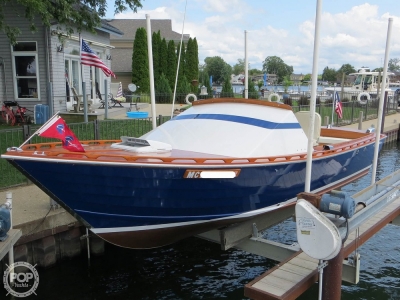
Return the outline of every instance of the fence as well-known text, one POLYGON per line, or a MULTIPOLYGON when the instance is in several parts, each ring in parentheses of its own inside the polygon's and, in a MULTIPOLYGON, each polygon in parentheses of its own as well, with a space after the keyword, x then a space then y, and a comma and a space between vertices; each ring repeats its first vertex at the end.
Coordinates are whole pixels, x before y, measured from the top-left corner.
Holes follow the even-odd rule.
MULTIPOLYGON (((78 123, 68 124, 79 140, 108 139, 120 139, 121 136, 128 136, 139 137, 153 129, 151 119, 134 119, 112 120, 97 120, 86 123, 78 123)), ((19 146, 41 126, 35 125, 25 125, 22 127, 0 130, 0 154, 6 153, 7 148, 12 147, 19 146)), ((9 164, 6 160, 1 158, 0 161, 0 190, 9 187, 28 183, 27 178, 9 164)), ((34 143, 47 142, 51 140, 35 135, 30 142, 34 143)), ((160 116, 157 120, 158 126, 170 119, 170 117, 160 116)))
MULTIPOLYGON (((97 120, 85 123, 80 123, 68 124, 79 140, 108 139, 120 139, 121 136, 126 136, 139 137, 152 130, 152 123, 150 118, 146 119, 129 119, 107 120, 97 120)), ((334 112, 334 123, 338 126, 351 124, 359 121, 360 111, 363 111, 364 119, 363 121, 371 119, 377 118, 378 105, 378 101, 368 101, 366 105, 362 105, 356 101, 350 101, 346 102, 342 102, 343 110, 343 116, 340 120, 334 112)), ((5 153, 8 147, 19 146, 40 127, 36 125, 25 125, 22 127, 0 130, 0 154, 5 153)), ((0 159, 0 189, 27 183, 27 179, 4 159, 0 159)), ((298 97, 288 97, 283 100, 286 103, 292 105, 293 112, 302 111, 306 111, 310 109, 309 100, 303 96, 298 97)), ((331 99, 324 102, 319 101, 315 110, 321 115, 322 121, 327 117, 331 119, 333 107, 331 99)), ((390 98, 385 107, 385 114, 396 113, 397 105, 397 101, 391 101, 390 98)), ((34 136, 30 142, 37 143, 48 141, 50 139, 34 136)), ((158 116, 157 121, 158 125, 168 121, 171 117, 163 116, 158 116)))

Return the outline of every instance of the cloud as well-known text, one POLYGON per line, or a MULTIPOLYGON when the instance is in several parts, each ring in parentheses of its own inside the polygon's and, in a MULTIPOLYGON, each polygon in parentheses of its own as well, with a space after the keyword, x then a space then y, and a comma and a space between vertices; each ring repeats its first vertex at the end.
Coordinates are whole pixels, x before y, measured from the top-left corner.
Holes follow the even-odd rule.
MULTIPOLYGON (((293 66, 295 73, 310 73, 312 69, 315 27, 315 11, 304 14, 295 10, 296 18, 300 17, 300 21, 292 21, 290 12, 286 13, 284 18, 277 18, 276 13, 267 6, 259 7, 253 1, 235 0, 194 0, 188 2, 184 32, 197 39, 199 47, 199 59, 201 64, 207 56, 220 56, 229 64, 234 65, 238 59, 244 59, 244 31, 248 30, 248 57, 251 67, 261 69, 263 61, 269 56, 277 56, 282 58, 286 64, 293 66)), ((364 3, 338 13, 324 11, 321 18, 319 60, 319 73, 327 66, 338 69, 343 64, 349 63, 356 68, 367 64, 372 68, 381 66, 384 56, 388 22, 389 17, 394 18, 390 57, 400 57, 400 39, 396 33, 400 31, 400 18, 387 12, 379 14, 379 5, 364 3)), ((130 13, 119 14, 114 18, 144 18, 147 13, 153 19, 171 19, 174 32, 181 33, 184 16, 184 1, 174 1, 168 6, 163 6, 153 9, 141 10, 134 14, 130 13)))

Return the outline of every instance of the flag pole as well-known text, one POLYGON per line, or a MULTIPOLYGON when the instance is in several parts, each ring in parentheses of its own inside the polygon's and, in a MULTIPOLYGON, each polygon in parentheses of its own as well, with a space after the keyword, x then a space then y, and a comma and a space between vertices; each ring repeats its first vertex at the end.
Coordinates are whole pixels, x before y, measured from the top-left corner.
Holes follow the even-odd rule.
POLYGON ((175 100, 177 87, 177 83, 179 74, 180 62, 182 46, 183 41, 184 29, 186 14, 187 0, 186 0, 185 5, 185 9, 183 18, 182 31, 181 35, 179 52, 177 64, 174 89, 172 102, 171 113, 171 118, 173 118, 174 108, 175 104, 175 100))
POLYGON ((30 136, 23 144, 21 144, 19 148, 23 147, 23 146, 31 140, 38 132, 48 124, 56 117, 57 117, 60 112, 59 110, 58 112, 57 112, 46 122, 30 136))
MULTIPOLYGON (((79 54, 81 69, 82 88, 82 98, 83 106, 84 118, 84 122, 86 123, 88 122, 87 107, 87 100, 85 95, 86 91, 86 84, 84 80, 84 76, 82 62, 82 42, 83 38, 81 37, 81 33, 79 33, 79 54)), ((77 107, 77 111, 79 112, 79 107, 77 107)))
POLYGON ((331 126, 334 126, 334 109, 335 105, 336 93, 336 83, 334 83, 333 99, 331 100, 333 100, 332 103, 332 111, 331 122, 331 126))

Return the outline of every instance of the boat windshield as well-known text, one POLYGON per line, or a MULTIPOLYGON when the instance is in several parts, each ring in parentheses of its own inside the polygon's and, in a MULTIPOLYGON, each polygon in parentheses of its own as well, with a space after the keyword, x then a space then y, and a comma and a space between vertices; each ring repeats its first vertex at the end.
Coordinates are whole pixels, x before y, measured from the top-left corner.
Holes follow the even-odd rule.
POLYGON ((366 76, 364 80, 364 84, 371 84, 372 82, 372 75, 366 75, 366 76))
POLYGON ((363 76, 362 75, 358 75, 355 81, 354 80, 354 85, 358 85, 361 84, 362 78, 363 76))

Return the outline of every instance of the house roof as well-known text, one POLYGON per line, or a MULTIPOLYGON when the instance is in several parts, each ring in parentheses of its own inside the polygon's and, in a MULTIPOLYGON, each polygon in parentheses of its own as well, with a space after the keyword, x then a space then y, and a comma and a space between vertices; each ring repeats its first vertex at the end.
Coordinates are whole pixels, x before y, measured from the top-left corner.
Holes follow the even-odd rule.
MULTIPOLYGON (((146 23, 146 19, 114 19, 110 20, 106 20, 109 25, 114 27, 123 32, 123 36, 110 36, 111 41, 132 41, 134 40, 137 29, 142 27, 145 28, 147 27, 146 23)), ((176 41, 180 41, 181 37, 181 34, 172 30, 172 21, 168 19, 155 19, 151 20, 150 19, 152 32, 156 32, 160 31, 161 37, 166 39, 167 41, 171 40, 176 41)), ((189 34, 183 34, 183 41, 188 41, 190 36, 189 34)))
POLYGON ((124 34, 122 31, 115 27, 110 24, 106 20, 102 19, 100 25, 101 26, 97 29, 110 33, 110 37, 114 35, 118 36, 122 36, 124 34))
MULTIPOLYGON (((115 48, 111 50, 112 62, 112 69, 114 73, 123 73, 132 71, 132 65, 133 41, 134 41, 137 29, 142 27, 147 28, 146 19, 113 19, 111 20, 105 20, 109 25, 123 32, 123 36, 111 35, 110 38, 110 42, 131 42, 132 47, 128 48, 119 48, 117 44, 114 44, 115 48)), ((161 37, 166 39, 167 42, 172 40, 177 42, 181 40, 181 34, 178 33, 172 30, 172 21, 167 19, 155 19, 151 21, 151 26, 152 32, 156 32, 160 31, 161 37)), ((189 34, 183 34, 183 41, 187 42, 190 36, 189 34)))

